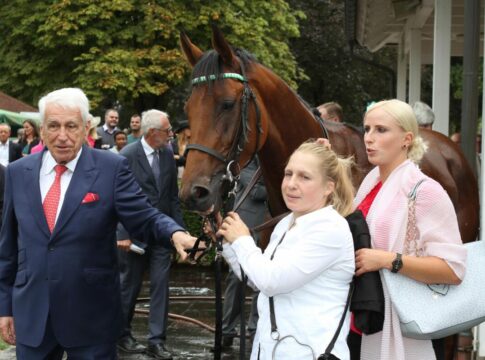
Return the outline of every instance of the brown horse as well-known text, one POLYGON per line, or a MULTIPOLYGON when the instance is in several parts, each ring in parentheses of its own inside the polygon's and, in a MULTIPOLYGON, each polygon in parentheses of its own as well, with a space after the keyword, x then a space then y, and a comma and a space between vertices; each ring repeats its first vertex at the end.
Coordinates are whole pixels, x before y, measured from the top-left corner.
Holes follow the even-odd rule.
MULTIPOLYGON (((214 27, 212 37, 213 50, 203 53, 185 34, 181 34, 181 46, 189 62, 193 66, 192 91, 185 107, 192 133, 180 196, 189 209, 205 213, 217 211, 220 205, 220 187, 230 160, 235 160, 242 168, 256 152, 259 157, 268 193, 269 206, 273 216, 287 211, 281 196, 280 185, 287 159, 298 146, 309 138, 322 137, 325 132, 309 108, 287 84, 269 69, 258 62, 246 51, 232 48, 218 29, 214 27)), ((472 170, 456 145, 441 134, 431 131, 423 131, 422 136, 429 145, 429 149, 421 164, 424 172, 441 183, 450 196, 457 212, 462 239, 466 242, 475 240, 478 232, 478 185, 472 170)), ((342 156, 353 156, 356 164, 353 173, 354 186, 358 186, 372 166, 368 163, 362 134, 351 126, 326 121, 324 125, 333 149, 342 156)))

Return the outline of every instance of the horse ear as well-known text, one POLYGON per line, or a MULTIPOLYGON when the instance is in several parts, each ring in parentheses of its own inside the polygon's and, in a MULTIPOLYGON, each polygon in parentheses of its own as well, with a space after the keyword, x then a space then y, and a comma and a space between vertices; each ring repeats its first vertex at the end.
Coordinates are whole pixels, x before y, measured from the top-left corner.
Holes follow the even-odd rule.
POLYGON ((192 67, 198 62, 203 55, 203 53, 197 46, 192 43, 187 35, 183 32, 181 32, 180 35, 180 40, 181 48, 185 55, 188 61, 192 67))
POLYGON ((216 25, 212 23, 212 43, 213 47, 222 58, 224 64, 229 66, 233 64, 234 55, 229 44, 224 37, 222 33, 216 25))

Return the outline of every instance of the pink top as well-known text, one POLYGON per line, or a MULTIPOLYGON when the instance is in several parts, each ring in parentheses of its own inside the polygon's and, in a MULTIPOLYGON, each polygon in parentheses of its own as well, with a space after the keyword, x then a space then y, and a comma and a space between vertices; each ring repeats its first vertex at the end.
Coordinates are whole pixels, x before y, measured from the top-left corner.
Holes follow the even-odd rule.
POLYGON ((31 154, 38 153, 36 152, 41 152, 44 148, 43 142, 41 141, 40 140, 39 144, 38 144, 31 149, 31 154))

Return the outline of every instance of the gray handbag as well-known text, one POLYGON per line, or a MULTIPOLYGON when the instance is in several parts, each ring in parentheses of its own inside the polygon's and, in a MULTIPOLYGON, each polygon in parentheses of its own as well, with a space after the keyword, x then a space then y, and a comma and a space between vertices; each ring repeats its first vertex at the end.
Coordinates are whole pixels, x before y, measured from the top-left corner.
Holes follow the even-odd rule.
MULTIPOLYGON (((428 285, 399 274, 395 274, 385 269, 380 271, 391 300, 400 320, 400 326, 403 336, 420 340, 427 340, 441 338, 467 330, 485 321, 485 245, 481 240, 463 245, 467 247, 467 255, 466 276, 460 285, 448 285, 444 284, 428 285)), ((405 249, 413 251, 419 256, 416 246, 416 231, 414 205, 418 186, 423 181, 419 181, 408 195, 409 209, 405 249)))

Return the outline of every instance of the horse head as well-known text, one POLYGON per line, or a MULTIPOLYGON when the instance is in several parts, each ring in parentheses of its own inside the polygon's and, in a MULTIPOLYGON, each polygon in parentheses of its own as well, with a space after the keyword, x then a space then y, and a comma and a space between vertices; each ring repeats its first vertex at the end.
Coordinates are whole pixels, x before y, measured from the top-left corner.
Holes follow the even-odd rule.
POLYGON ((233 177, 238 175, 239 170, 255 155, 264 141, 264 124, 262 124, 263 111, 257 103, 256 97, 248 82, 251 71, 248 53, 231 47, 217 27, 213 27, 212 36, 212 50, 203 53, 183 32, 180 37, 181 47, 189 63, 193 67, 191 93, 186 103, 185 108, 191 130, 191 140, 186 151, 186 163, 179 197, 188 209, 206 214, 218 211, 226 194, 234 184, 233 177))

